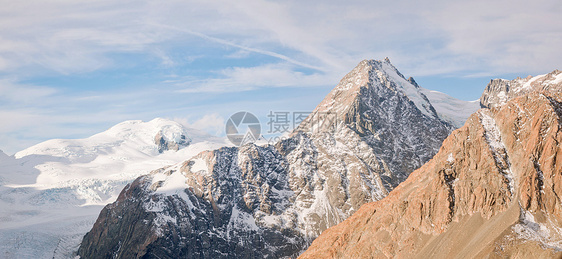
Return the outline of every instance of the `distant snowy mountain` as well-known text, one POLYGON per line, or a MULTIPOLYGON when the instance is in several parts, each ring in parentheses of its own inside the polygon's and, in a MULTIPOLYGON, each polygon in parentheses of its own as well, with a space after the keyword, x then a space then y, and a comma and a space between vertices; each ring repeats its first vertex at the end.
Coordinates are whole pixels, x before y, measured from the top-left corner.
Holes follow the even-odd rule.
POLYGON ((0 257, 9 258, 68 258, 77 247, 83 235, 90 229, 103 206, 114 201, 123 187, 139 176, 161 167, 177 163, 193 156, 205 150, 211 150, 227 145, 224 139, 213 137, 194 129, 188 129, 173 121, 158 118, 148 122, 136 121, 126 121, 113 127, 108 130, 85 139, 67 140, 56 139, 47 141, 18 152, 12 157, 0 152, 0 257))
POLYGON ((66 158, 71 162, 89 162, 101 155, 113 153, 118 150, 134 150, 137 155, 141 155, 156 156, 164 145, 177 146, 176 150, 189 144, 190 140, 186 129, 179 124, 165 119, 158 118, 149 122, 135 121, 128 121, 120 123, 105 131, 85 139, 67 140, 59 139, 49 140, 26 149, 15 154, 16 159, 31 155, 45 155, 66 158))
POLYGON ((428 98, 435 109, 440 118, 451 123, 458 128, 462 127, 470 116, 480 108, 480 104, 479 100, 469 101, 465 101, 454 98, 444 93, 436 91, 420 88, 422 93, 428 98))

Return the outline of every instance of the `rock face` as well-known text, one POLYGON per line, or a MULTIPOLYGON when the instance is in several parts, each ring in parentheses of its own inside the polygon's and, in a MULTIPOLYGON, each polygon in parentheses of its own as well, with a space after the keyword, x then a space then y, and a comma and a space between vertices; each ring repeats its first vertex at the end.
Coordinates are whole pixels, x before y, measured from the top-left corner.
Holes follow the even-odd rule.
POLYGON ((185 134, 181 134, 176 136, 166 136, 164 132, 165 131, 161 131, 156 134, 154 141, 158 148, 158 153, 162 153, 165 151, 171 150, 176 151, 180 149, 182 147, 184 147, 190 144, 190 140, 185 134))
MULTIPOLYGON (((337 124, 346 130, 350 129, 354 137, 359 138, 370 147, 375 155, 374 162, 378 163, 382 170, 383 182, 389 191, 406 179, 411 172, 422 165, 432 157, 438 149, 444 139, 454 127, 440 118, 434 108, 415 81, 411 77, 407 80, 387 59, 383 61, 362 61, 354 70, 344 77, 338 85, 325 98, 308 118, 297 128, 296 132, 330 132, 335 124, 318 125, 323 115, 330 114, 335 116, 337 124)), ((313 138, 322 139, 321 134, 316 134, 313 138)), ((348 141, 346 137, 339 139, 343 142, 348 141)))
POLYGON ((322 231, 343 221, 366 203, 382 199, 414 170, 430 159, 453 128, 450 124, 441 119, 431 104, 414 81, 405 79, 388 60, 382 61, 364 61, 348 74, 288 138, 273 145, 261 146, 251 144, 236 148, 225 148, 200 154, 194 158, 172 167, 155 171, 136 180, 124 189, 116 202, 104 208, 92 230, 85 236, 78 254, 84 258, 128 258, 135 257, 158 258, 227 258, 269 258, 294 257, 304 250, 322 231))
POLYGON ((480 99, 481 108, 491 108, 500 106, 505 104, 508 100, 518 96, 521 96, 534 91, 559 93, 562 92, 562 71, 558 70, 554 70, 553 72, 543 75, 539 75, 534 77, 530 76, 526 78, 517 78, 511 81, 503 79, 494 79, 490 81, 480 99))
POLYGON ((354 214, 342 223, 323 232, 300 258, 470 258, 494 257, 537 258, 562 256, 562 152, 561 146, 562 96, 551 92, 546 94, 535 92, 515 98, 494 109, 483 109, 472 115, 463 127, 453 132, 444 142, 440 150, 432 160, 411 174, 409 178, 382 200, 364 205, 354 214))

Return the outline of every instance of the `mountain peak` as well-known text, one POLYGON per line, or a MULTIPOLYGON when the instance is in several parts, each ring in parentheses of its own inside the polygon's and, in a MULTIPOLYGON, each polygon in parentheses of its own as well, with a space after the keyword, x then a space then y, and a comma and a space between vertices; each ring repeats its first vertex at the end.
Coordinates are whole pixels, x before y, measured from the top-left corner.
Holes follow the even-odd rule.
POLYGON ((112 127, 108 130, 92 137, 104 138, 105 135, 120 140, 127 140, 136 141, 148 144, 155 144, 159 153, 169 150, 177 151, 182 147, 187 145, 192 141, 188 136, 187 129, 179 123, 168 119, 160 118, 156 118, 147 122, 136 120, 124 121, 112 127))
POLYGON ((501 106, 507 103, 510 99, 530 93, 535 91, 557 93, 562 92, 562 71, 558 70, 555 70, 547 74, 533 76, 529 75, 528 77, 524 78, 517 77, 515 80, 498 79, 494 79, 490 81, 480 99, 481 107, 492 108, 501 106))
POLYGON ((29 155, 48 155, 73 159, 83 159, 86 157, 95 157, 116 148, 128 146, 128 147, 155 155, 163 152, 167 150, 177 150, 188 145, 191 141, 186 128, 177 122, 166 119, 159 118, 146 122, 139 120, 131 120, 122 122, 115 125, 105 131, 83 139, 53 139, 38 144, 16 153, 14 157, 19 158, 29 155))
MULTIPOLYGON (((350 72, 342 79, 339 83, 317 107, 315 112, 333 112, 342 115, 359 96, 369 93, 366 89, 372 88, 379 89, 377 92, 389 90, 395 94, 402 95, 409 99, 423 115, 433 118, 438 118, 436 111, 417 83, 412 78, 406 79, 402 73, 395 67, 391 64, 389 58, 382 61, 378 60, 363 60, 350 72)), ((362 98, 365 99, 373 99, 371 98, 362 98)))
POLYGON ((388 181, 387 189, 390 190, 406 177, 414 169, 421 166, 421 162, 429 160, 433 152, 426 153, 426 158, 421 150, 437 150, 442 140, 452 131, 453 127, 450 123, 440 118, 435 109, 417 84, 412 78, 406 79, 386 58, 384 61, 374 60, 363 60, 350 72, 337 85, 305 120, 301 123, 292 136, 302 132, 318 132, 334 133, 345 128, 350 129, 362 137, 370 139, 372 147, 384 147, 390 143, 397 143, 392 151, 381 148, 375 152, 386 164, 395 178, 388 181), (404 151, 402 147, 419 147, 419 152, 410 153, 404 151), (325 123, 329 117, 335 123, 325 123), (431 132, 431 136, 425 134, 431 132))

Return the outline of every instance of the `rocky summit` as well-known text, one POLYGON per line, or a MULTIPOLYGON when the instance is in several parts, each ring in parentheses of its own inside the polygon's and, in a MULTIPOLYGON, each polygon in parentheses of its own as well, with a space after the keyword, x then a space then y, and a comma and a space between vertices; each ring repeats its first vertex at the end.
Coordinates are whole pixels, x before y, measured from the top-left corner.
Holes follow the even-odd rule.
POLYGON ((480 99, 481 107, 488 108, 498 107, 505 104, 509 99, 536 91, 543 92, 549 92, 558 93, 562 92, 562 71, 558 70, 555 70, 550 73, 536 76, 529 76, 525 78, 521 78, 519 77, 513 80, 499 79, 494 79, 490 81, 480 99))
POLYGON ((104 208, 91 231, 84 237, 78 253, 83 258, 280 258, 297 256, 323 231, 341 222, 357 211, 364 204, 382 199, 408 177, 410 173, 432 158, 454 126, 441 118, 421 89, 412 78, 406 79, 387 59, 383 61, 364 60, 341 81, 288 138, 273 145, 262 146, 250 144, 204 152, 175 166, 160 169, 138 178, 122 191, 117 201, 104 208))
POLYGON ((496 108, 480 110, 471 116, 463 127, 453 132, 444 142, 440 150, 433 159, 411 174, 409 178, 395 189, 385 199, 363 205, 355 214, 343 222, 323 232, 300 258, 527 258, 558 258, 562 256, 562 153, 561 147, 562 95, 553 91, 540 91, 523 94, 515 94, 506 99, 484 98, 486 106, 496 108))

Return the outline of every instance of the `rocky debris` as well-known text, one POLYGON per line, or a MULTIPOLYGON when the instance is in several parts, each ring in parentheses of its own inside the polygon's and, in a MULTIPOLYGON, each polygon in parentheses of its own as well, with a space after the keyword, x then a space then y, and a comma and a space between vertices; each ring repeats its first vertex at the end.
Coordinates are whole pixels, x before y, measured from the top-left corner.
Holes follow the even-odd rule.
POLYGON ((189 145, 190 141, 190 139, 185 135, 180 135, 178 140, 170 139, 166 138, 162 133, 163 132, 158 132, 155 137, 154 141, 158 148, 158 153, 162 153, 165 151, 171 150, 176 151, 180 149, 182 147, 189 145))
POLYGON ((527 257, 562 257, 562 200, 562 149, 559 144, 562 139, 560 126, 562 121, 562 95, 553 93, 546 94, 534 92, 513 99, 494 109, 484 109, 472 115, 463 127, 453 132, 444 142, 440 150, 433 159, 411 174, 409 178, 382 200, 364 205, 347 220, 323 232, 300 258, 436 258, 527 257))
POLYGON ((543 92, 547 92, 558 93, 562 92, 562 71, 558 70, 554 70, 553 72, 543 75, 539 75, 534 77, 530 76, 523 78, 519 77, 513 80, 499 79, 494 79, 490 81, 480 99, 481 108, 491 108, 503 105, 509 100, 515 97, 524 95, 534 91, 543 92))
MULTIPOLYGON (((163 152, 168 150, 177 151, 181 148, 187 146, 191 143, 191 139, 188 137, 188 133, 186 131, 182 126, 178 124, 176 125, 165 125, 161 127, 154 137, 154 144, 156 144, 159 153, 163 153, 163 152)), ((165 121, 162 119, 155 119, 160 120, 165 121)))
POLYGON ((78 254, 85 258, 99 257, 126 258, 132 257, 159 258, 163 257, 262 258, 294 257, 304 250, 322 231, 343 221, 366 203, 382 199, 414 170, 429 160, 438 150, 440 144, 454 127, 440 118, 413 80, 407 80, 387 61, 364 61, 348 74, 288 138, 273 145, 261 146, 250 144, 237 148, 225 148, 200 154, 194 158, 170 168, 158 170, 137 180, 123 190, 118 201, 105 208, 91 231, 85 236, 78 254))

